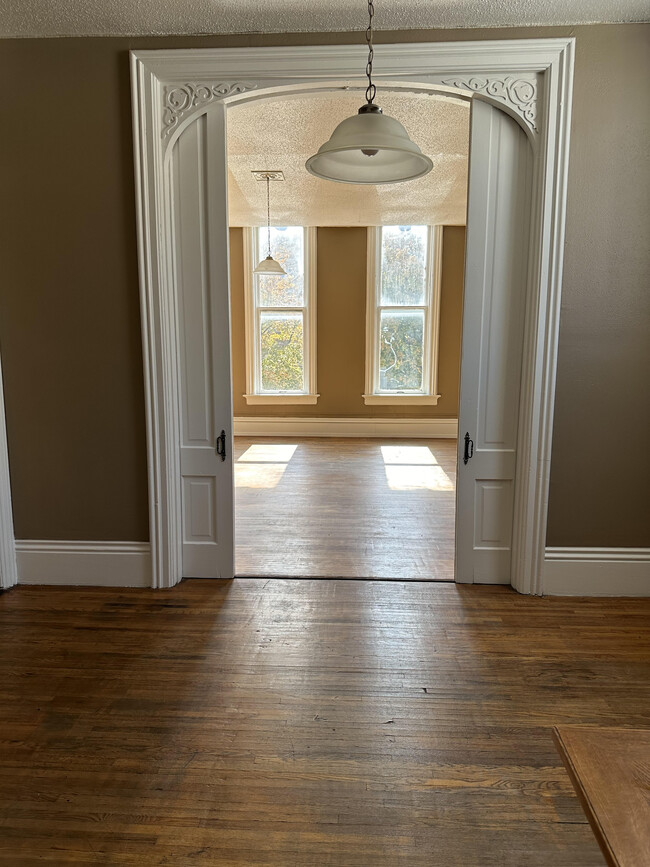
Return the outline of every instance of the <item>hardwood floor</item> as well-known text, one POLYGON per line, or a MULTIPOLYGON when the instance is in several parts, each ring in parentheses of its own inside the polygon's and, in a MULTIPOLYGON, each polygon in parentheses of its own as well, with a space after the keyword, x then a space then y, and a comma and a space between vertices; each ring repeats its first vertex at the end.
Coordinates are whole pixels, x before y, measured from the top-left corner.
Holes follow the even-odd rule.
POLYGON ((37 865, 218 865, 222 867, 411 867, 596 867, 604 862, 551 737, 552 726, 566 724, 642 727, 650 726, 650 600, 524 598, 508 588, 394 582, 242 580, 227 582, 193 580, 168 591, 18 587, 0 597, 0 863, 17 867, 37 865))
POLYGON ((312 438, 235 438, 235 488, 236 575, 306 577, 381 578, 454 581, 456 441, 451 439, 425 440, 400 440, 312 438))

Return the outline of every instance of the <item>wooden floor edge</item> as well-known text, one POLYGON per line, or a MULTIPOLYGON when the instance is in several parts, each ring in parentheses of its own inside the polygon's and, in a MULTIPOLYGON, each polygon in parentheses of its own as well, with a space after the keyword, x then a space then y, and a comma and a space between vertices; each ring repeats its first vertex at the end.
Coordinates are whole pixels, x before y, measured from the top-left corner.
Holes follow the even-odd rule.
MULTIPOLYGON (((552 730, 553 738, 564 766, 574 789, 609 867, 621 867, 611 847, 606 833, 599 820, 587 793, 583 787, 576 769, 572 761, 567 747, 558 728, 554 726, 552 730)), ((574 728, 581 728, 579 725, 574 728)))

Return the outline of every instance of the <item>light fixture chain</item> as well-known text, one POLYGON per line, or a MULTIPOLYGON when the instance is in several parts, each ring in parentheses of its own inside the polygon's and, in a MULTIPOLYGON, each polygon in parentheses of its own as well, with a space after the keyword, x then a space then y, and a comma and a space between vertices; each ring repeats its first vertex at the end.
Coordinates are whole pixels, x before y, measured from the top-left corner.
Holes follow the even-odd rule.
POLYGON ((270 178, 267 174, 266 180, 267 184, 267 236, 268 256, 271 257, 271 247, 270 224, 270 178))
POLYGON ((366 91, 366 99, 368 104, 372 104, 376 95, 376 87, 372 81, 372 74, 374 54, 373 41, 373 30, 374 4, 373 0, 368 0, 368 7, 369 23, 366 32, 366 40, 368 48, 368 59, 366 69, 366 73, 368 80, 368 85, 366 91))

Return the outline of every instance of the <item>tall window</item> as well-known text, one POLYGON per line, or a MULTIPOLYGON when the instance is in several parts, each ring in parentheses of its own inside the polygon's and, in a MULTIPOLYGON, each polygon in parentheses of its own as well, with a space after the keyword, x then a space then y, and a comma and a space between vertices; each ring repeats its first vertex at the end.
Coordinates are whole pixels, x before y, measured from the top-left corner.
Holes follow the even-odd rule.
POLYGON ((267 236, 266 227, 246 229, 245 266, 247 368, 247 392, 245 396, 248 403, 316 403, 316 344, 315 229, 299 227, 271 227, 271 248, 273 256, 285 269, 286 275, 256 275, 253 270, 258 261, 266 255, 267 236))
POLYGON ((436 404, 440 395, 436 394, 439 316, 440 300, 441 226, 385 226, 369 228, 368 233, 366 363, 366 391, 364 398, 366 404, 436 404))

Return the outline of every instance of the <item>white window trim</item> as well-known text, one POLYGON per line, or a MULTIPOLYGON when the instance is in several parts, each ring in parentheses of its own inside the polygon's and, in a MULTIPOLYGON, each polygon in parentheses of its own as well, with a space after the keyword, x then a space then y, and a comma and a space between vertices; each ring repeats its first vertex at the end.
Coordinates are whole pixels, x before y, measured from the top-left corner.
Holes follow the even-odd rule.
POLYGON ((246 387, 246 393, 243 395, 248 405, 283 405, 316 404, 319 396, 316 392, 316 327, 317 231, 315 227, 304 227, 304 266, 305 320, 304 325, 305 369, 305 392, 262 393, 259 389, 257 378, 258 363, 257 355, 256 322, 254 295, 254 283, 255 227, 244 227, 243 232, 243 252, 245 315, 246 387))
POLYGON ((425 345, 431 346, 431 352, 425 352, 423 375, 424 392, 383 393, 378 391, 379 373, 379 361, 378 344, 380 307, 378 303, 380 288, 381 258, 381 227, 369 227, 367 235, 366 325, 366 372, 364 400, 365 405, 436 405, 441 395, 437 393, 438 375, 440 308, 442 267, 442 225, 428 226, 427 289, 430 294, 427 304, 428 311, 425 316, 426 338, 425 345))

